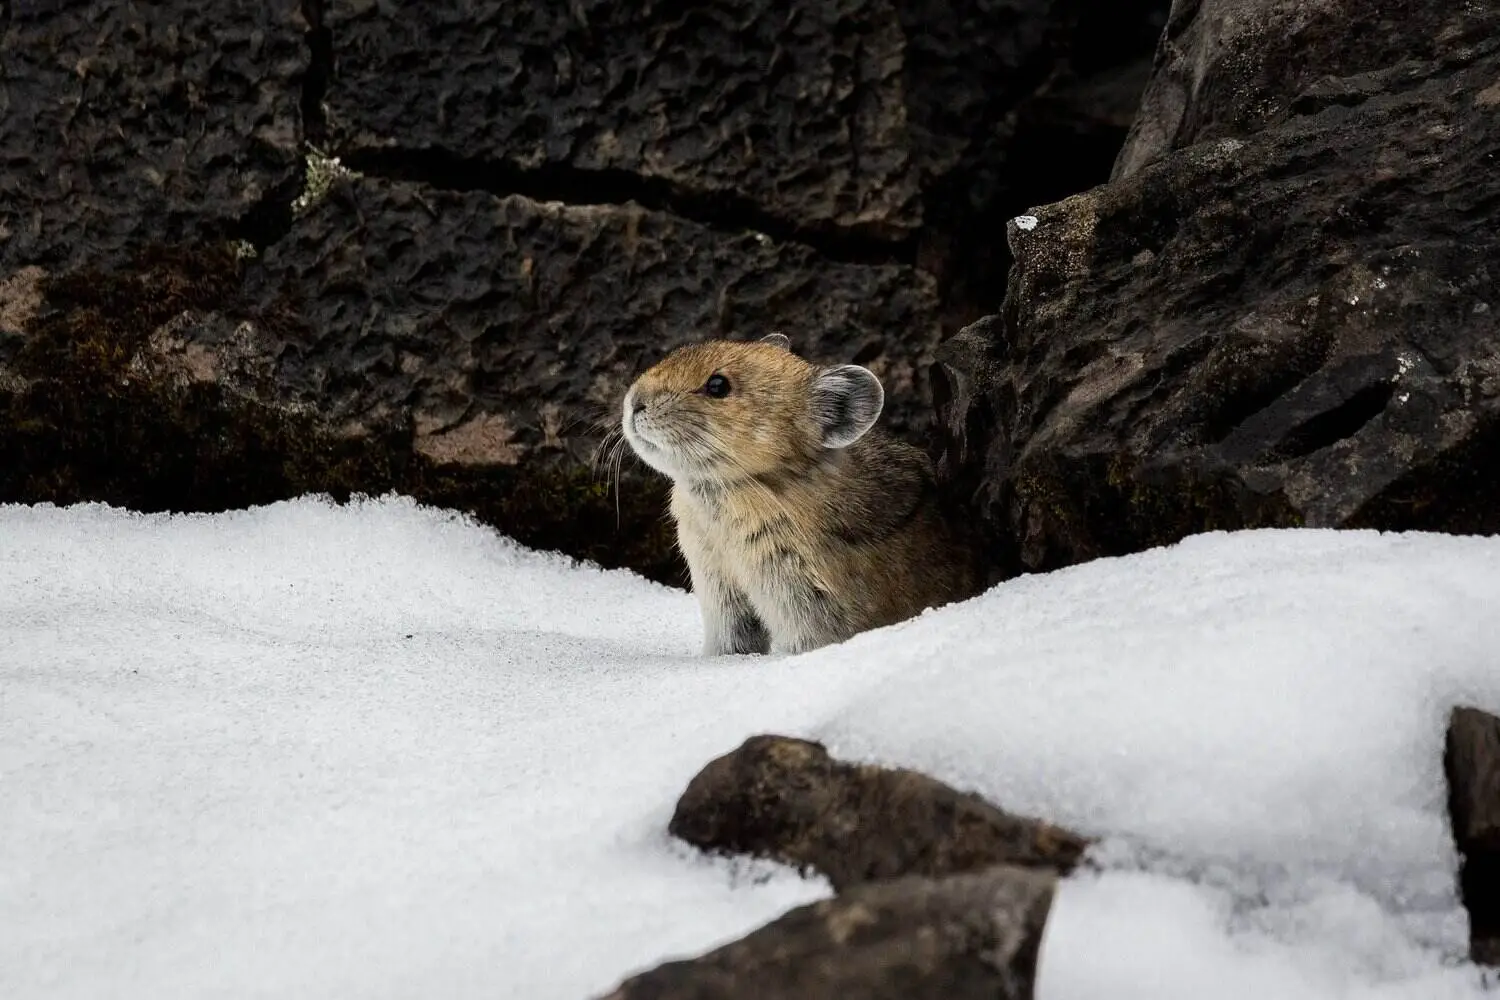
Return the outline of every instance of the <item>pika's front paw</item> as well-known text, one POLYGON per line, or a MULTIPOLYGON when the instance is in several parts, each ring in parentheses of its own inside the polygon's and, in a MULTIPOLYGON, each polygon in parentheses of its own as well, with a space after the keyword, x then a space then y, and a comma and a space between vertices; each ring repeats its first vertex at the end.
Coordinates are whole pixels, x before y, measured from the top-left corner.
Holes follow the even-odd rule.
POLYGON ((702 653, 708 656, 767 653, 770 648, 770 639, 768 631, 760 619, 752 614, 740 614, 719 623, 719 628, 709 628, 706 632, 702 653))

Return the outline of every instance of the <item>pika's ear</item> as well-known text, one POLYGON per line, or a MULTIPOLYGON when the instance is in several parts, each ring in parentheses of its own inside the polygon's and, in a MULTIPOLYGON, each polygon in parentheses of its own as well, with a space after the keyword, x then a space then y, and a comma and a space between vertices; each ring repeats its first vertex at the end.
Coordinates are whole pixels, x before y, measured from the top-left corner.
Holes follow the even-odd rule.
POLYGON ((783 350, 790 350, 790 339, 781 333, 772 333, 761 338, 761 343, 766 343, 783 350))
POLYGON ((814 380, 811 395, 812 414, 821 429, 822 444, 827 448, 838 449, 850 446, 866 434, 876 422, 883 408, 884 396, 883 389, 877 377, 867 369, 857 365, 849 364, 822 370, 814 380))

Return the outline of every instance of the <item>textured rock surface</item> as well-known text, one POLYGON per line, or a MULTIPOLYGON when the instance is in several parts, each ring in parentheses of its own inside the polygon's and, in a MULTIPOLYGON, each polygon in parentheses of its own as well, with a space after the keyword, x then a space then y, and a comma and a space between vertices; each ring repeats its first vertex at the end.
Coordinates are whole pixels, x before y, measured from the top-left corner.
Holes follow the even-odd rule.
POLYGON ((514 0, 442 0, 414 18, 396 4, 367 0, 330 0, 326 19, 338 48, 337 79, 328 96, 328 128, 348 152, 394 145, 415 150, 440 149, 464 159, 500 160, 518 170, 560 167, 589 172, 621 171, 670 185, 688 195, 728 196, 789 225, 860 230, 899 240, 921 226, 920 167, 906 138, 901 75, 905 45, 893 5, 860 0, 795 5, 725 0, 681 7, 588 0, 566 4, 537 4, 514 0))
POLYGON ((707 765, 689 785, 677 804, 668 832, 701 848, 722 852, 745 853, 819 871, 839 892, 864 882, 911 874, 941 876, 1002 863, 1067 873, 1076 865, 1088 841, 1048 823, 1009 815, 976 795, 964 794, 928 776, 908 770, 846 764, 832 759, 819 743, 777 736, 757 736, 707 765))
POLYGON ((798 908, 744 938, 695 959, 668 963, 624 981, 606 1000, 697 1000, 782 997, 803 1000, 1027 1000, 1032 996, 1038 954, 1057 879, 1053 873, 999 866, 936 880, 915 876, 857 887, 835 899, 798 908))
POLYGON ((886 377, 892 429, 920 440, 929 410, 924 368, 944 328, 998 304, 1006 249, 980 236, 1012 206, 1104 176, 1123 133, 1164 0, 1132 0, 1104 14, 1046 0, 839 0, 834 5, 445 2, 414 6, 364 0, 83 3, 13 0, 0 18, 0 151, 0 457, 0 495, 9 500, 102 500, 149 509, 213 509, 263 502, 301 491, 374 492, 392 488, 472 511, 522 540, 678 581, 681 571, 660 518, 662 485, 625 465, 618 499, 590 465, 611 400, 632 373, 687 339, 783 330, 811 357, 866 362, 886 377), (325 150, 363 173, 323 192, 325 150))
POLYGON ((338 61, 324 103, 328 141, 353 167, 382 175, 580 203, 635 201, 733 230, 747 228, 803 240, 840 259, 918 261, 937 277, 955 316, 999 303, 1006 256, 986 251, 988 224, 1031 199, 1056 197, 1103 179, 1125 133, 1144 79, 1120 70, 1148 55, 1167 10, 1164 0, 1128 0, 1107 11, 1049 0, 833 0, 827 3, 715 2, 688 6, 586 2, 538 5, 512 0, 446 0, 424 6, 421 17, 383 0, 328 0, 325 17, 338 61))
POLYGON ((570 206, 471 192, 430 191, 412 184, 369 178, 340 181, 266 253, 254 276, 268 298, 295 303, 306 332, 283 352, 282 374, 289 389, 342 421, 410 408, 420 441, 481 421, 505 425, 493 447, 472 454, 475 463, 515 464, 538 452, 569 452, 572 459, 585 459, 598 434, 576 434, 576 422, 614 421, 619 400, 635 375, 676 346, 708 337, 749 338, 779 330, 790 336, 798 353, 816 360, 858 359, 880 375, 894 398, 887 419, 907 432, 927 421, 917 380, 941 335, 931 279, 909 267, 838 264, 797 243, 781 243, 749 233, 728 235, 673 215, 627 206, 570 206))
POLYGON ((1447 734, 1444 764, 1449 787, 1449 804, 1456 845, 1463 859, 1459 874, 1461 895, 1470 918, 1471 952, 1474 961, 1500 966, 1500 718, 1472 708, 1462 707, 1452 713, 1447 734))
POLYGON ((217 0, 210 4, 126 2, 61 3, 56 0, 12 0, 0 29, 0 164, 0 280, 21 266, 110 265, 124 263, 133 248, 159 242, 260 236, 272 222, 278 196, 288 202, 301 183, 299 104, 307 56, 299 0, 217 0))
MULTIPOLYGON (((679 573, 662 520, 662 487, 654 478, 627 474, 616 503, 607 467, 591 467, 599 432, 632 374, 678 343, 707 336, 754 336, 775 323, 810 357, 858 357, 883 375, 895 399, 914 400, 917 364, 939 335, 929 280, 908 268, 832 264, 802 246, 720 234, 669 215, 628 208, 541 205, 523 198, 427 191, 397 181, 342 178, 257 262, 236 262, 223 251, 156 257, 142 272, 46 279, 35 270, 12 279, 9 312, 26 332, 0 336, 0 371, 10 372, 11 430, 0 442, 0 498, 65 501, 94 497, 138 507, 214 507, 266 501, 290 493, 400 490, 426 501, 468 509, 535 544, 567 550, 612 565, 625 563, 674 582, 679 573), (240 431, 205 436, 202 426, 260 424, 274 416, 297 427, 243 441, 240 431), (910 331, 902 357, 885 355, 883 330, 910 331), (99 384, 67 407, 60 401, 95 377, 99 384), (342 462, 318 458, 336 444, 342 462)), ((889 419, 904 430, 922 417, 914 403, 894 403, 889 419)))
POLYGON ((1158 46, 1155 71, 1141 101, 1140 113, 1117 160, 1114 177, 1127 177, 1168 152, 1212 139, 1238 138, 1325 106, 1358 103, 1371 92, 1362 77, 1405 62, 1440 62, 1494 35, 1495 15, 1492 3, 1411 3, 1406 0, 1178 0, 1158 46))
MULTIPOLYGON (((1216 139, 1169 154, 1113 183, 1041 209, 1006 233, 1017 256, 1004 312, 969 329, 944 349, 946 374, 938 388, 949 428, 943 466, 991 528, 997 562, 1008 569, 1045 568, 1164 543, 1198 530, 1262 525, 1361 526, 1491 532, 1500 529, 1500 234, 1493 222, 1500 196, 1500 18, 1493 6, 1471 6, 1491 27, 1487 34, 1472 26, 1436 60, 1413 59, 1405 49, 1385 52, 1386 70, 1313 83, 1274 124, 1239 139, 1216 139)), ((1240 85, 1233 53, 1223 53, 1200 83, 1205 102, 1240 85)), ((1431 3, 1409 12, 1408 30, 1442 32, 1449 6, 1431 3)), ((1337 35, 1314 35, 1320 44, 1339 45, 1337 35)))

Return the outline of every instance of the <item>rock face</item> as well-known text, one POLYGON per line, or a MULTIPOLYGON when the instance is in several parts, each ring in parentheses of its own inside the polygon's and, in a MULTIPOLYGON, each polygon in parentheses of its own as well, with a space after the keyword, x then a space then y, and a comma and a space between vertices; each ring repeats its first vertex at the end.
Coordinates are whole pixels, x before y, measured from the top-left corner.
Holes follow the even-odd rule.
POLYGON ((1470 917, 1471 955, 1476 962, 1500 966, 1500 718, 1472 708, 1463 707, 1452 711, 1447 735, 1444 765, 1449 787, 1449 806, 1456 845, 1463 859, 1459 875, 1461 897, 1470 917))
POLYGON ((1166 3, 1133 0, 1102 14, 1044 0, 840 0, 832 4, 525 4, 509 0, 399 5, 382 0, 168 3, 14 0, 0 21, 5 77, 0 135, 0 501, 101 500, 148 509, 223 509, 313 490, 341 495, 394 489, 473 512, 523 541, 681 581, 660 516, 663 486, 626 463, 617 497, 591 462, 616 395, 631 375, 679 344, 708 336, 757 336, 779 327, 811 358, 866 363, 887 379, 889 423, 919 441, 930 423, 926 372, 945 331, 998 305, 1007 258, 988 229, 1017 206, 1102 179, 1123 134, 1166 3))
POLYGON ((938 394, 946 421, 943 469, 990 529, 995 563, 1008 571, 1042 569, 1161 544, 1203 529, 1299 525, 1490 532, 1500 530, 1500 229, 1493 224, 1500 191, 1500 14, 1492 5, 1206 0, 1175 5, 1142 111, 1110 184, 1032 211, 1005 229, 1016 259, 1003 312, 973 325, 946 347, 938 394))
POLYGON ((1400 0, 1189 0, 1175 4, 1158 48, 1155 67, 1127 141, 1116 162, 1113 179, 1129 176, 1169 152, 1215 139, 1242 137, 1333 104, 1353 105, 1374 91, 1360 79, 1405 61, 1442 62, 1456 50, 1491 37, 1495 14, 1484 5, 1409 4, 1400 0))
POLYGON ((736 750, 709 763, 690 784, 678 802, 668 832, 705 850, 761 856, 822 873, 839 892, 860 883, 911 874, 939 876, 1001 864, 1050 869, 1064 875, 1076 865, 1089 841, 1062 828, 1005 813, 976 795, 962 793, 916 771, 846 764, 832 759, 822 745, 810 741, 769 735, 750 738, 736 750))
POLYGON ((655 3, 621 5, 595 0, 539 7, 519 0, 442 0, 414 18, 387 1, 328 0, 324 17, 337 53, 337 71, 325 102, 327 136, 353 167, 387 175, 572 202, 632 201, 722 227, 805 241, 837 259, 915 261, 937 277, 954 313, 998 301, 1005 260, 982 254, 989 217, 998 220, 1027 198, 1058 196, 1103 178, 1129 123, 1145 76, 1134 75, 1166 20, 1163 0, 1125 0, 1109 12, 1043 0, 834 0, 826 3, 714 0, 681 10, 655 3))
POLYGON ((597 438, 567 424, 610 425, 629 382, 670 347, 704 337, 744 338, 783 329, 799 354, 815 358, 858 357, 881 377, 897 401, 887 419, 905 432, 926 421, 915 404, 919 365, 940 335, 931 278, 906 266, 838 264, 798 243, 781 243, 750 233, 732 235, 639 206, 572 206, 476 192, 426 191, 405 181, 342 179, 265 254, 253 277, 264 304, 295 303, 304 336, 276 346, 283 363, 280 384, 340 422, 410 409, 420 451, 435 453, 460 429, 482 421, 496 427, 496 445, 469 455, 455 451, 454 463, 514 465, 550 450, 580 461, 597 438), (888 351, 891 330, 906 331, 906 347, 888 351))
POLYGON ((832 900, 798 908, 746 937, 695 959, 668 963, 624 981, 606 1000, 718 1000, 793 997, 803 1000, 905 1000, 929 997, 950 1000, 1030 1000, 1038 954, 1055 887, 1055 874, 1000 865, 976 872, 936 879, 914 876, 857 887, 832 900))

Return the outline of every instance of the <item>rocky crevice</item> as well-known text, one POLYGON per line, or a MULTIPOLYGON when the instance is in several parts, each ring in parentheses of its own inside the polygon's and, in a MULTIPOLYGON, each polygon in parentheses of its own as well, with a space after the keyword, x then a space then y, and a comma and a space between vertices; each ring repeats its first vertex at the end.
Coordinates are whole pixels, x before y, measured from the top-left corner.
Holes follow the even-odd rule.
POLYGON ((299 105, 303 139, 307 143, 317 147, 326 141, 327 134, 327 122, 324 102, 331 84, 335 67, 333 34, 326 22, 325 0, 301 0, 301 13, 307 24, 304 36, 308 54, 308 61, 301 90, 299 105))
POLYGON ((299 0, 299 13, 306 25, 303 37, 306 53, 298 102, 299 148, 303 153, 297 168, 293 174, 267 191, 258 202, 229 228, 227 235, 230 240, 247 243, 257 254, 286 237, 291 230, 297 201, 308 190, 309 178, 307 152, 318 148, 327 136, 326 114, 322 106, 331 82, 334 66, 333 36, 325 22, 325 0, 299 0))
POLYGON ((623 169, 581 169, 559 162, 524 168, 506 159, 465 158, 438 147, 415 149, 386 145, 339 151, 340 162, 359 174, 454 192, 482 191, 500 197, 518 195, 540 203, 555 202, 582 208, 636 205, 651 211, 672 214, 694 224, 731 236, 746 232, 758 233, 778 242, 800 242, 831 262, 869 266, 915 264, 917 239, 890 240, 841 229, 809 229, 778 217, 747 197, 697 192, 660 177, 651 177, 623 169))

